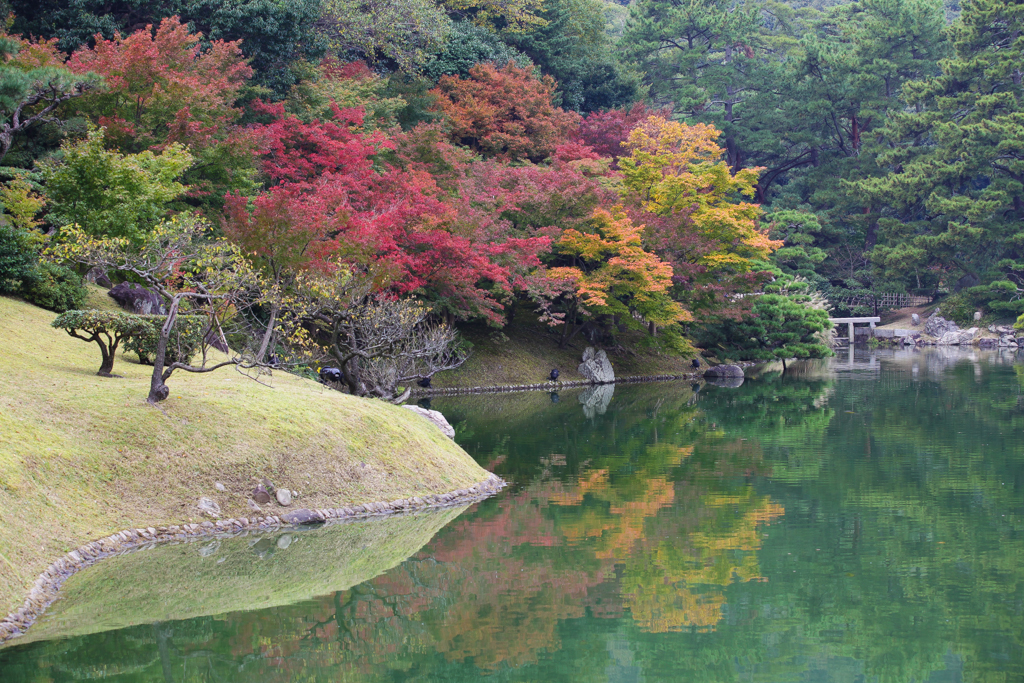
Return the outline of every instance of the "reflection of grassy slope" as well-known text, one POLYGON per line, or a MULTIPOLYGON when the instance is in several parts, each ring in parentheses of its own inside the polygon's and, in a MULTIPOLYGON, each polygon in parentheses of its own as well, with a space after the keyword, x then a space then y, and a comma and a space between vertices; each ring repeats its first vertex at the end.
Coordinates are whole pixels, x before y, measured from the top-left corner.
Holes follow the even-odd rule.
POLYGON ((171 397, 157 409, 145 403, 151 369, 120 356, 113 370, 122 378, 98 378, 99 349, 49 327, 55 314, 12 299, 0 296, 0 616, 19 602, 47 563, 80 544, 124 528, 197 521, 196 500, 202 494, 216 499, 226 516, 251 516, 246 500, 255 477, 267 477, 279 485, 299 490, 303 507, 327 507, 407 497, 462 488, 482 480, 487 474, 428 421, 405 410, 376 401, 353 398, 288 374, 275 373, 267 388, 227 368, 205 375, 176 374, 170 379, 171 397), (224 494, 213 489, 216 480, 227 486, 224 494))
POLYGON ((289 531, 271 536, 245 537, 162 546, 106 560, 69 579, 58 600, 26 636, 13 644, 119 629, 133 625, 268 608, 340 591, 368 580, 399 564, 429 541, 437 531, 461 513, 466 508, 455 508, 443 511, 329 526, 306 531, 289 531), (212 543, 220 543, 216 551, 203 558, 201 551, 208 552, 212 543), (287 535, 292 543, 282 550, 278 542, 287 535))
MULTIPOLYGON (((560 381, 581 381, 586 379, 577 372, 584 349, 590 344, 581 336, 577 336, 567 349, 558 349, 557 331, 538 322, 535 315, 529 311, 519 310, 513 323, 501 332, 508 338, 502 342, 500 336, 488 328, 469 328, 464 335, 474 344, 473 353, 464 365, 458 370, 437 374, 432 385, 437 388, 492 386, 539 383, 546 381, 552 368, 560 369, 560 381)), ((620 344, 631 351, 627 353, 609 352, 609 358, 618 377, 687 373, 691 371, 689 359, 669 354, 662 354, 638 347, 644 335, 635 331, 620 335, 620 344)))

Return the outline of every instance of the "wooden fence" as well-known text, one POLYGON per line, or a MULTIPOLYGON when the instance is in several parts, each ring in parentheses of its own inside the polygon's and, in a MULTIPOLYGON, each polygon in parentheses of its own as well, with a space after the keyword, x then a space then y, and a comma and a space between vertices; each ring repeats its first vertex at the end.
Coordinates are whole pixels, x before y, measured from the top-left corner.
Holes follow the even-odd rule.
POLYGON ((827 295, 828 300, 834 305, 859 306, 865 306, 870 308, 876 313, 880 311, 910 307, 918 307, 927 305, 933 300, 929 297, 890 292, 879 292, 862 295, 840 296, 827 295))

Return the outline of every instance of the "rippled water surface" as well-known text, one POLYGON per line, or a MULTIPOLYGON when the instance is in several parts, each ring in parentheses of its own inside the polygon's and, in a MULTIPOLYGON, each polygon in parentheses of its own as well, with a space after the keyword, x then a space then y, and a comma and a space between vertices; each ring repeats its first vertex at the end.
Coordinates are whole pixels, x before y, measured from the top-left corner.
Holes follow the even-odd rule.
POLYGON ((860 353, 749 379, 737 388, 671 383, 607 387, 579 392, 461 397, 431 401, 456 425, 458 441, 482 464, 513 483, 501 495, 466 510, 286 534, 183 545, 141 552, 84 572, 70 582, 65 596, 27 638, 0 651, 0 679, 5 683, 93 680, 203 682, 506 681, 1010 682, 1024 680, 1024 367, 1007 353, 936 351, 860 353))

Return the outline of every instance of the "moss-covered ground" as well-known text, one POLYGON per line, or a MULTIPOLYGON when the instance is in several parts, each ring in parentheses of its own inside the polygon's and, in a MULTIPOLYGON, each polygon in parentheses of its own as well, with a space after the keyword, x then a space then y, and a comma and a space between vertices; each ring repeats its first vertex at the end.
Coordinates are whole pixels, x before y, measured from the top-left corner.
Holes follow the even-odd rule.
MULTIPOLYGON (((546 381, 552 369, 559 368, 559 380, 565 382, 586 380, 577 370, 588 342, 578 334, 566 348, 559 348, 559 328, 552 328, 538 321, 536 315, 529 311, 519 309, 511 325, 500 331, 480 326, 468 327, 461 332, 473 345, 472 354, 463 366, 455 370, 437 374, 433 379, 433 388, 461 388, 532 384, 546 381)), ((645 333, 627 332, 620 335, 618 348, 606 349, 617 377, 675 375, 691 372, 690 361, 692 357, 660 352, 643 346, 645 333)))
MULTIPOLYGON (((136 364, 133 354, 119 355, 113 371, 121 378, 98 378, 99 348, 50 327, 54 314, 18 300, 0 297, 0 615, 19 604, 37 575, 58 556, 84 543, 121 529, 202 521, 195 506, 200 495, 217 500, 225 517, 254 516, 247 502, 256 481, 264 478, 300 493, 292 507, 335 507, 355 503, 396 499, 466 487, 485 479, 486 473, 464 452, 426 420, 406 410, 382 402, 353 398, 308 380, 277 372, 262 385, 229 368, 203 375, 175 374, 170 380, 171 396, 157 408, 145 403, 151 367, 136 364), (214 488, 219 481, 227 491, 214 488)), ((102 292, 93 289, 93 305, 110 305, 102 292)))

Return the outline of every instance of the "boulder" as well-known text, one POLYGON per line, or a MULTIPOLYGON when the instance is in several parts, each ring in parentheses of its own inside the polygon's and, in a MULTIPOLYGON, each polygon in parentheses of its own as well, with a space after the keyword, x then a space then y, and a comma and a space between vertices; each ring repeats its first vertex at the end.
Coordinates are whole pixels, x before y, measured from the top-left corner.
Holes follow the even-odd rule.
POLYGON ((453 428, 448 422, 442 413, 438 411, 430 410, 414 405, 405 405, 404 408, 413 412, 425 418, 437 426, 446 437, 454 439, 455 433, 453 428))
POLYGON ((1017 347, 1018 345, 1016 338, 1012 335, 1004 335, 1000 337, 998 344, 1001 347, 1017 347))
POLYGON ((290 490, 282 488, 279 488, 276 492, 276 498, 279 505, 284 506, 289 506, 292 501, 292 496, 290 490))
POLYGON ((949 331, 941 335, 936 343, 941 346, 962 345, 970 345, 973 341, 979 328, 970 328, 966 330, 958 330, 949 331))
POLYGON ((728 364, 724 364, 711 367, 704 372, 704 379, 721 378, 744 378, 744 373, 742 368, 736 365, 728 364))
POLYGON ((221 512, 219 505, 214 501, 207 497, 200 497, 197 504, 198 509, 204 514, 215 518, 220 516, 221 512))
POLYGON ((982 312, 980 311, 976 311, 973 316, 973 320, 977 322, 981 320, 982 318, 982 312))
POLYGON ((260 484, 255 489, 252 496, 254 502, 261 505, 269 504, 272 499, 271 495, 267 488, 264 485, 260 484))
POLYGON ((611 383, 615 381, 614 371, 605 351, 603 350, 596 350, 592 347, 587 347, 584 352, 582 362, 578 367, 578 372, 592 382, 599 384, 611 383))
POLYGON ((104 288, 109 289, 113 286, 104 269, 98 266, 90 269, 84 277, 85 280, 104 288))
POLYGON ((280 514, 279 519, 288 524, 295 524, 304 525, 321 523, 325 521, 317 512, 304 508, 280 514))
POLYGON ((157 293, 137 284, 124 282, 115 286, 108 291, 108 295, 116 301, 118 305, 132 313, 144 315, 157 314, 166 315, 162 299, 157 293))
POLYGON ((1024 337, 1017 337, 1015 341, 1018 345, 1019 346, 1024 346, 1024 337))
POLYGON ((995 348, 998 346, 999 340, 995 338, 989 337, 987 338, 982 338, 978 340, 978 344, 980 348, 995 348))
POLYGON ((956 323, 945 319, 940 316, 934 315, 926 321, 924 332, 929 335, 940 339, 948 333, 956 331, 960 329, 956 323))
POLYGON ((920 315, 916 313, 914 313, 911 317, 912 325, 916 326, 920 325, 921 321, 920 315))

